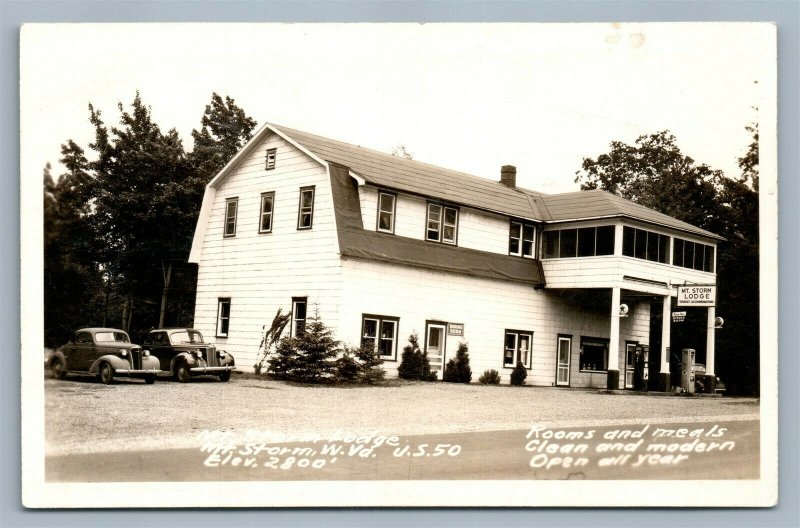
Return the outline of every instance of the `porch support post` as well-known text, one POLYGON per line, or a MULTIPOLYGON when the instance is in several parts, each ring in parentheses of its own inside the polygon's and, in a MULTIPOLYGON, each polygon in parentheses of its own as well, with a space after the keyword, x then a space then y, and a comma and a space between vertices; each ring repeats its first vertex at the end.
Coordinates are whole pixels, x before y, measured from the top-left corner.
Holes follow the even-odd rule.
POLYGON ((619 310, 621 295, 621 289, 617 287, 612 288, 611 312, 610 329, 608 366, 607 371, 607 390, 617 390, 619 387, 619 337, 620 319, 619 310))
POLYGON ((661 347, 660 380, 660 386, 665 393, 671 391, 670 376, 670 350, 671 328, 671 295, 667 295, 663 297, 662 318, 661 347))
POLYGON ((715 307, 712 306, 707 308, 707 324, 706 347, 706 373, 705 386, 706 392, 715 393, 715 380, 716 382, 715 370, 715 307))

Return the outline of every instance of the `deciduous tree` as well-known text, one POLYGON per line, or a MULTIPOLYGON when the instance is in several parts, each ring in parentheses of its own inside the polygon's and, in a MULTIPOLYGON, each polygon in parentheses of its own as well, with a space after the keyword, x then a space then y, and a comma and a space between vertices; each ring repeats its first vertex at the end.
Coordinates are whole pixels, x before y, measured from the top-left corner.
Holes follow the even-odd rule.
POLYGON ((731 178, 683 154, 677 146, 675 136, 666 131, 640 136, 633 146, 614 140, 608 152, 597 157, 584 159, 575 181, 580 182, 582 190, 601 189, 610 192, 723 236, 726 240, 719 243, 717 258, 718 291, 716 313, 726 320, 725 326, 716 336, 716 371, 733 392, 758 393, 759 336, 758 227, 758 125, 749 125, 746 129, 754 135, 745 155, 738 159, 742 173, 739 177, 731 178))

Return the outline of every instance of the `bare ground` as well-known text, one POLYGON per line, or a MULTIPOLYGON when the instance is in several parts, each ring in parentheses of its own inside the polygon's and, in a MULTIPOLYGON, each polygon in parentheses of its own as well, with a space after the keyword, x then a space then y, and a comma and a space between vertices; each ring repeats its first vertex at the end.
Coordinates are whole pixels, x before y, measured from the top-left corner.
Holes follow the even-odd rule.
POLYGON ((64 381, 45 379, 46 454, 57 454, 149 448, 174 448, 196 446, 201 431, 227 431, 239 439, 252 430, 277 434, 300 435, 313 432, 325 435, 339 430, 359 434, 371 432, 402 435, 478 431, 525 429, 536 423, 552 426, 579 426, 613 422, 621 424, 713 420, 749 420, 759 418, 759 400, 736 398, 697 398, 601 394, 594 390, 494 386, 392 381, 383 386, 365 387, 302 386, 237 374, 226 384, 211 378, 197 378, 187 385, 161 379, 151 386, 137 380, 120 380, 109 386, 102 385, 89 378, 69 378, 64 381))

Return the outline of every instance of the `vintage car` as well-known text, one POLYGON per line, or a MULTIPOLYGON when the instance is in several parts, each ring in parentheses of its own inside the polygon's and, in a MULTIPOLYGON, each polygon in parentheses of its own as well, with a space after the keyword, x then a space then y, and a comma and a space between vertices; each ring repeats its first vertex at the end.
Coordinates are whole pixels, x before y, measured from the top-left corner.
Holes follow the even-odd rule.
MULTIPOLYGON (((706 368, 704 364, 695 363, 693 369, 694 373, 695 393, 706 393, 706 368)), ((714 384, 714 393, 722 393, 726 391, 726 386, 717 375, 714 384)))
POLYGON ((85 328, 76 331, 68 343, 57 349, 50 357, 48 366, 56 379, 64 379, 67 374, 94 374, 104 384, 110 384, 114 377, 127 377, 144 379, 147 384, 153 384, 159 369, 159 361, 139 346, 131 343, 128 334, 122 330, 111 328, 85 328))
POLYGON ((185 383, 189 381, 192 376, 201 375, 214 375, 224 382, 228 381, 236 365, 233 356, 223 350, 217 350, 213 344, 204 342, 202 334, 196 330, 188 328, 165 328, 150 331, 144 339, 143 346, 149 350, 151 355, 159 360, 162 371, 172 373, 175 380, 185 383))

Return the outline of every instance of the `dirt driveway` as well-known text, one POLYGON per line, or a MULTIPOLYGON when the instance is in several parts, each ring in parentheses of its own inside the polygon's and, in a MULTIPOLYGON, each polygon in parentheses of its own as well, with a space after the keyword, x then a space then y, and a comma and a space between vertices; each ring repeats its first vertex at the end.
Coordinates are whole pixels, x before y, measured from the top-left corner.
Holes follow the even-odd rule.
POLYGON ((214 378, 197 378, 187 385, 161 379, 151 386, 137 380, 120 380, 109 386, 102 385, 89 378, 69 378, 64 381, 45 379, 46 447, 47 455, 142 448, 178 448, 195 445, 200 432, 219 430, 243 435, 249 430, 295 435, 310 433, 330 434, 338 430, 354 433, 376 432, 403 435, 525 429, 536 423, 551 426, 593 425, 611 419, 620 424, 647 423, 657 421, 744 420, 759 419, 758 400, 733 398, 694 398, 599 394, 595 391, 553 388, 468 385, 393 381, 379 387, 348 387, 302 386, 267 380, 248 375, 235 375, 227 384, 214 378))

